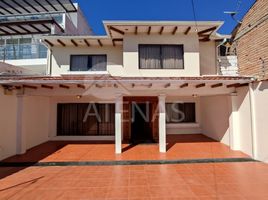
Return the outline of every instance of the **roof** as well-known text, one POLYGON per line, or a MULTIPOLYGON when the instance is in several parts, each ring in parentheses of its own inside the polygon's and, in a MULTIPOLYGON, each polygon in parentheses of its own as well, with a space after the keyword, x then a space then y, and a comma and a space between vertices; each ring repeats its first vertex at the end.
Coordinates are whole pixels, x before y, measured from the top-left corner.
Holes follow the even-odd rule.
POLYGON ((220 40, 224 38, 230 36, 224 36, 217 33, 217 30, 223 25, 222 21, 163 21, 103 21, 106 31, 106 35, 100 36, 86 36, 64 35, 56 35, 42 36, 43 41, 51 47, 58 46, 82 46, 101 45, 99 46, 108 45, 112 45, 114 46, 123 44, 123 39, 125 34, 148 34, 146 35, 155 34, 167 34, 174 35, 178 33, 185 34, 185 35, 197 32, 200 41, 220 40))
POLYGON ((239 81, 244 83, 248 83, 253 81, 252 77, 238 76, 204 76, 182 77, 120 77, 108 75, 68 75, 64 76, 16 76, 4 77, 0 77, 0 84, 7 83, 7 82, 12 83, 21 83, 19 82, 28 83, 39 83, 48 82, 46 83, 52 82, 50 83, 57 82, 70 82, 70 83, 78 81, 94 81, 98 80, 103 81, 210 81, 214 82, 225 81, 239 81))
POLYGON ((77 12, 77 10, 71 0, 1 0, 0 3, 0 18, 4 16, 5 17, 17 15, 26 15, 41 14, 55 12, 77 12))
POLYGON ((62 32, 64 32, 63 28, 57 23, 54 17, 58 14, 61 13, 77 12, 75 5, 69 0, 0 0, 0 36, 19 35, 45 34, 51 33, 52 25, 56 25, 57 28, 62 32))
POLYGON ((182 33, 186 34, 198 32, 200 38, 211 36, 217 37, 216 33, 218 29, 222 26, 224 22, 220 21, 103 21, 107 33, 110 37, 115 38, 122 38, 123 35, 127 33, 139 34, 140 33, 146 34, 157 33, 162 34, 167 33, 171 34, 182 33))

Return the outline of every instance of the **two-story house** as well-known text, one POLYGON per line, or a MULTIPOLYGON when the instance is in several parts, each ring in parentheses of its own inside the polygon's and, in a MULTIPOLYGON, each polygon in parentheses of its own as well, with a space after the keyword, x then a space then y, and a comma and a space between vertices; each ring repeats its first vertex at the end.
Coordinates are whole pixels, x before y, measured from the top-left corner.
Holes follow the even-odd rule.
POLYGON ((222 75, 217 62, 218 49, 225 37, 216 32, 222 26, 223 22, 160 21, 104 21, 107 36, 42 36, 42 41, 49 47, 47 71, 47 76, 7 77, 0 80, 3 90, 0 95, 2 100, 1 107, 8 112, 9 117, 5 116, 5 124, 13 125, 5 129, 11 138, 7 144, 16 138, 16 146, 15 150, 17 154, 23 153, 28 149, 49 140, 111 140, 115 141, 115 153, 122 153, 122 142, 139 143, 159 143, 159 152, 166 152, 166 139, 169 135, 201 133, 225 144, 236 150, 241 150, 252 156, 252 149, 250 99, 245 91, 252 80, 250 77, 233 75, 229 76, 222 75), (8 109, 5 104, 14 105, 8 109))

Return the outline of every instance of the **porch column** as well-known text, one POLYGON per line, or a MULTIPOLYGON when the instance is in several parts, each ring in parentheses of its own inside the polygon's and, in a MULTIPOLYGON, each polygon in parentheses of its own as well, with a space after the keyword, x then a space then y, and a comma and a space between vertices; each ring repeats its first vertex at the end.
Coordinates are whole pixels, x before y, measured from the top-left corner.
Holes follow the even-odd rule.
POLYGON ((121 154, 122 152, 122 106, 123 104, 122 95, 118 95, 116 99, 115 108, 115 153, 117 154, 121 154))
POLYGON ((23 154, 26 152, 26 141, 24 133, 22 129, 23 119, 23 100, 24 96, 22 95, 17 95, 17 105, 16 122, 16 152, 18 155, 23 154))
POLYGON ((159 95, 158 100, 159 98, 159 104, 158 102, 159 108, 159 150, 161 153, 165 153, 166 151, 166 115, 165 102, 166 96, 164 95, 159 95))
POLYGON ((230 109, 231 114, 229 118, 230 132, 230 148, 233 150, 238 150, 240 149, 239 140, 240 142, 239 133, 239 119, 236 102, 236 96, 232 95, 229 97, 230 107, 231 111, 230 109))

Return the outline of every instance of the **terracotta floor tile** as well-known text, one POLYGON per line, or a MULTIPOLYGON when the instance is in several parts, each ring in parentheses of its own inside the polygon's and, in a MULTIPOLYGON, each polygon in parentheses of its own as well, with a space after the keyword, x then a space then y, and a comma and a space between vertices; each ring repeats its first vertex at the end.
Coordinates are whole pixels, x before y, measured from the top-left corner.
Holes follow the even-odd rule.
POLYGON ((127 199, 129 194, 128 194, 129 192, 128 187, 120 187, 112 186, 114 187, 110 187, 108 190, 108 192, 106 198, 111 199, 118 199, 125 198, 127 199))

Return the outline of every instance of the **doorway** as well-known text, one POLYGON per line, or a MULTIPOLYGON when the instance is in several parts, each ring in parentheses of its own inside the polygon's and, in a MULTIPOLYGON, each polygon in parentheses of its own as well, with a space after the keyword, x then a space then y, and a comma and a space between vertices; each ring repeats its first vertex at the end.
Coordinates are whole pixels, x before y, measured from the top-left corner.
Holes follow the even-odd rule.
POLYGON ((148 103, 133 103, 132 106, 132 115, 131 134, 131 143, 137 144, 140 143, 151 143, 153 142, 153 138, 152 133, 150 121, 150 109, 151 105, 148 103))

